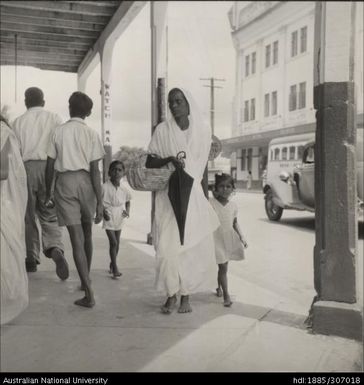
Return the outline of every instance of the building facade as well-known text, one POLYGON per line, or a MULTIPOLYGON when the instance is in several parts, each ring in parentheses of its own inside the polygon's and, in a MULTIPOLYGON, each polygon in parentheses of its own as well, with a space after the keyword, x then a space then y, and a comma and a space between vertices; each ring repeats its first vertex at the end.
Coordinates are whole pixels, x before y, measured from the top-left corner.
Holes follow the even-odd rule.
MULTIPOLYGON (((231 35, 236 52, 236 86, 233 104, 232 137, 222 141, 223 156, 231 158, 231 172, 236 178, 238 186, 245 186, 250 170, 256 187, 261 186, 261 179, 267 163, 268 147, 270 140, 277 137, 315 131, 316 124, 313 100, 315 2, 292 2, 270 1, 263 2, 235 1, 228 15, 232 31, 231 35)), ((357 87, 358 127, 363 127, 363 5, 357 2, 356 43, 355 76, 357 87)))

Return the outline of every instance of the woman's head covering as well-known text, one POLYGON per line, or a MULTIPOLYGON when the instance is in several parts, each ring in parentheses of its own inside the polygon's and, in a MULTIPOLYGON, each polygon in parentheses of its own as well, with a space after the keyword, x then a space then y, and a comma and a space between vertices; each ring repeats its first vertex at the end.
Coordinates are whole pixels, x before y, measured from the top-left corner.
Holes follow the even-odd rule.
MULTIPOLYGON (((206 157, 206 162, 207 162, 211 144, 211 137, 212 133, 211 128, 204 117, 199 107, 191 93, 187 90, 181 87, 173 87, 173 89, 178 89, 182 92, 188 103, 189 107, 189 114, 188 116, 190 124, 189 128, 190 130, 189 143, 192 152, 195 157, 206 157)), ((169 108, 168 107, 167 117, 167 121, 170 127, 178 127, 178 126, 169 108)))

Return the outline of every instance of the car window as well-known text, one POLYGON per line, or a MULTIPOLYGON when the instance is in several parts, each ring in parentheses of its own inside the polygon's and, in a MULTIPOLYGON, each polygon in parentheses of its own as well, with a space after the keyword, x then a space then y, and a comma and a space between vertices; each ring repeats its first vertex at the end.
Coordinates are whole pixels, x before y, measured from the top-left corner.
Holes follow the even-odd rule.
POLYGON ((315 147, 311 146, 307 148, 306 148, 303 155, 303 163, 314 163, 314 148, 315 147))
POLYGON ((280 148, 276 148, 274 151, 274 160, 279 160, 280 156, 280 148))

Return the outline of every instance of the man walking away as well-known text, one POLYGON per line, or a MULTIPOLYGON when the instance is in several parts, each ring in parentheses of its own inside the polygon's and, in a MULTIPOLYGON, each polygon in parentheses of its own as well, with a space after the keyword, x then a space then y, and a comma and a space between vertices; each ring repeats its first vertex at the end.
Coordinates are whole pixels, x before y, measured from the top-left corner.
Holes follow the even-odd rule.
POLYGON ((45 196, 45 171, 47 156, 47 150, 51 135, 56 127, 62 123, 61 118, 56 114, 48 111, 44 109, 45 102, 42 90, 36 87, 30 87, 25 92, 25 104, 27 111, 15 120, 13 124, 14 131, 20 143, 20 148, 27 175, 28 195, 27 209, 25 219, 26 251, 26 268, 28 272, 35 272, 40 261, 40 236, 36 220, 37 217, 41 226, 42 238, 42 250, 46 257, 52 258, 56 265, 56 273, 61 280, 66 280, 69 275, 69 271, 67 262, 64 257, 64 247, 62 241, 62 228, 58 226, 55 208, 44 206, 45 196))

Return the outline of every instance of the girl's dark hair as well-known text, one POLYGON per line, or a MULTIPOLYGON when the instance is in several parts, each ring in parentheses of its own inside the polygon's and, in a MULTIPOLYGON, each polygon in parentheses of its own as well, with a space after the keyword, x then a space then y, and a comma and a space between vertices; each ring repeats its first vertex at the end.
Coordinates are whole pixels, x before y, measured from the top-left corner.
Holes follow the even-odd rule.
POLYGON ((119 160, 114 160, 116 161, 111 162, 109 166, 108 175, 110 176, 111 172, 117 165, 121 165, 123 168, 124 170, 125 168, 125 166, 123 162, 119 160))
POLYGON ((235 189, 235 185, 233 177, 229 174, 223 173, 219 174, 215 174, 215 190, 216 190, 219 184, 226 181, 230 182, 233 188, 234 189, 235 189))
POLYGON ((70 116, 73 117, 86 117, 90 115, 93 106, 93 102, 91 98, 87 95, 81 92, 77 91, 70 96, 69 101, 70 116))

